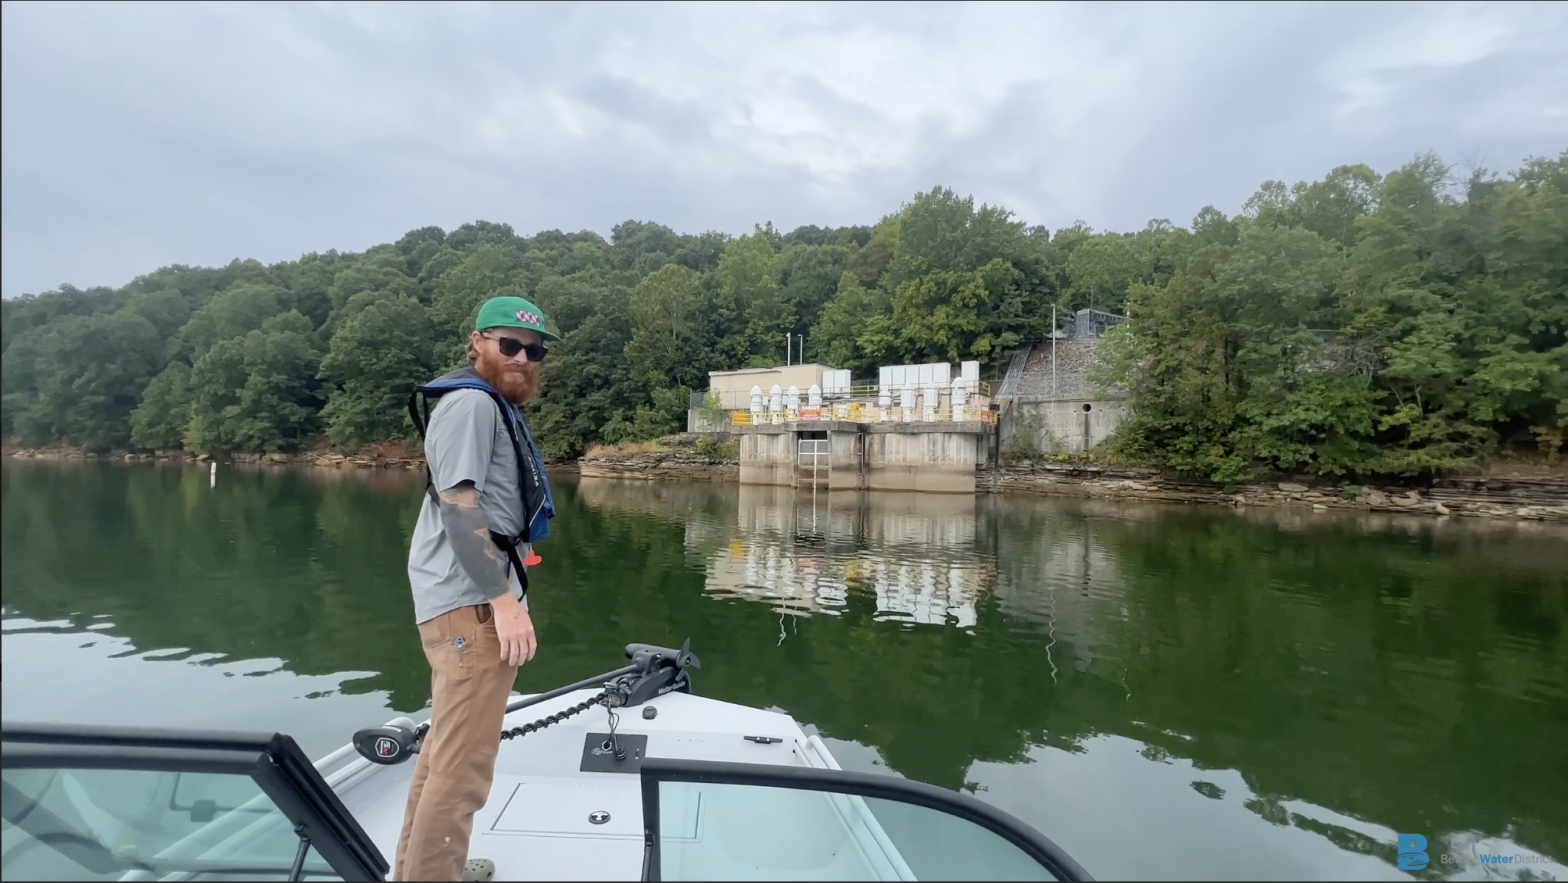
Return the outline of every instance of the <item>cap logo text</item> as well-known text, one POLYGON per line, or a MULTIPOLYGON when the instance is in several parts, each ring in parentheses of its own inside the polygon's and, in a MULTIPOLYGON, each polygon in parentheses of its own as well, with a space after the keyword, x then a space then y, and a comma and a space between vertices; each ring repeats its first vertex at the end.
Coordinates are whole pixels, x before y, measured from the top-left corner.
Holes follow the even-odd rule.
POLYGON ((518 321, 535 325, 542 325, 540 317, 534 312, 523 310, 518 310, 515 315, 518 321))

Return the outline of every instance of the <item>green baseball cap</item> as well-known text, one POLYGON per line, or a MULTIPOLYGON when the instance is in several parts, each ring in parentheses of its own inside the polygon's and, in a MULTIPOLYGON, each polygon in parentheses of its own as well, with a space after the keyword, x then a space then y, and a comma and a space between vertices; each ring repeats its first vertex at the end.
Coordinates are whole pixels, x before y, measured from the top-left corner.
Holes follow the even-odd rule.
POLYGON ((497 327, 510 327, 530 329, 539 333, 544 340, 559 341, 560 337, 547 330, 545 326, 546 318, 541 310, 533 303, 523 298, 514 296, 501 296, 492 298, 484 303, 478 311, 475 326, 476 331, 497 327))

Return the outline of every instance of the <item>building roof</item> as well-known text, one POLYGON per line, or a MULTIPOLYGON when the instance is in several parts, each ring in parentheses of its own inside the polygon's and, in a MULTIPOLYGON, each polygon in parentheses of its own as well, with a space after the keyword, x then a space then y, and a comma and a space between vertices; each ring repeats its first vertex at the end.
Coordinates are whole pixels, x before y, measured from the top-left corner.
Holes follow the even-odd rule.
POLYGON ((730 376, 752 374, 760 374, 800 368, 821 368, 825 370, 835 370, 831 366, 823 365, 819 363, 797 363, 789 365, 761 368, 740 369, 727 371, 708 371, 710 377, 719 376, 730 376))

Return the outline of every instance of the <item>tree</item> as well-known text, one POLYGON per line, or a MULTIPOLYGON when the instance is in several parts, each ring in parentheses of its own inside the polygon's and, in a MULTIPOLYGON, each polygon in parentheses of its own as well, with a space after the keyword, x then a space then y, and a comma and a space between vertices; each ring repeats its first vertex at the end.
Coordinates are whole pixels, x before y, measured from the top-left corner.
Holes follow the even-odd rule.
POLYGON ((131 442, 136 447, 155 450, 180 449, 192 418, 191 368, 182 362, 173 362, 151 381, 143 393, 139 404, 130 416, 131 442))
POLYGON ((701 381, 692 377, 694 335, 696 314, 700 302, 694 272, 678 264, 667 264, 643 279, 632 289, 629 304, 632 333, 624 352, 637 380, 652 393, 676 385, 692 386, 701 381))
POLYGON ((1127 391, 1133 414, 1112 442, 1128 457, 1226 481, 1278 468, 1331 474, 1416 476, 1474 465, 1504 448, 1559 452, 1568 427, 1568 154, 1530 159, 1506 177, 1478 167, 1461 180, 1438 156, 1422 155, 1382 176, 1365 165, 1338 165, 1317 181, 1265 181, 1234 217, 1208 205, 1184 228, 1158 217, 1135 231, 1097 231, 1082 220, 1052 232, 941 186, 920 193, 872 224, 835 228, 804 225, 782 235, 767 223, 736 239, 714 231, 688 235, 651 221, 625 221, 610 232, 546 230, 525 237, 506 224, 479 220, 449 232, 426 226, 359 253, 315 252, 271 266, 247 259, 212 268, 164 266, 116 289, 71 287, 4 301, 0 422, 20 443, 270 451, 328 442, 350 446, 408 437, 403 405, 411 385, 465 363, 463 345, 480 302, 495 295, 523 295, 541 305, 562 340, 550 346, 541 395, 525 409, 548 457, 575 457, 589 445, 674 432, 708 372, 780 364, 786 335, 805 334, 807 357, 866 376, 885 363, 979 359, 994 377, 1014 350, 1050 332, 1051 307, 1120 310, 1129 318, 1097 346, 1098 380, 1127 391))
POLYGON ((153 324, 133 311, 109 315, 67 316, 39 330, 37 341, 19 344, 7 353, 7 380, 13 367, 22 374, 17 379, 32 389, 16 389, 7 397, 16 434, 24 444, 37 445, 55 441, 102 450, 129 444, 129 416, 162 360, 162 343, 153 324))
POLYGON ((744 367, 768 367, 778 363, 784 352, 785 336, 795 325, 795 317, 778 295, 780 266, 771 230, 758 227, 752 234, 741 237, 728 245, 715 271, 718 287, 717 315, 741 322, 739 334, 728 334, 726 357, 743 361, 744 367))
POLYGON ((412 430, 405 405, 415 387, 435 377, 435 329, 424 306, 410 296, 390 296, 372 303, 347 320, 333 336, 319 372, 320 378, 333 386, 321 415, 329 439, 336 445, 362 445, 370 442, 410 437, 412 430))
POLYGON ((202 356, 192 368, 192 417, 185 441, 190 448, 203 453, 229 450, 272 452, 300 448, 314 433, 322 404, 317 376, 321 356, 308 319, 294 310, 268 320, 262 327, 243 336, 222 341, 202 356))

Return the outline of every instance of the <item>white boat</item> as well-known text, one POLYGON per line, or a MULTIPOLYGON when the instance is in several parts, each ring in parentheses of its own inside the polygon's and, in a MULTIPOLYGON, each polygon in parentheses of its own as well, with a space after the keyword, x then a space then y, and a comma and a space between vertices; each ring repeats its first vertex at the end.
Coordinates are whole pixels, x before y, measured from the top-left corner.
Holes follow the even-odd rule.
MULTIPOLYGON (((469 856, 493 860, 496 880, 1088 880, 1087 872, 1048 838, 1013 816, 963 793, 896 777, 841 770, 823 741, 785 714, 692 695, 689 677, 701 662, 689 651, 634 644, 626 648, 629 666, 545 693, 511 698, 490 797, 475 818, 469 856)), ((355 734, 350 744, 312 764, 288 735, 5 723, 2 728, 4 841, 0 843, 0 876, 7 880, 386 880, 424 727, 401 718, 355 734)))

